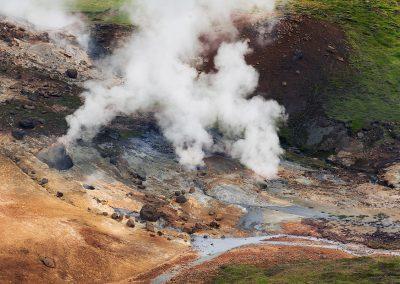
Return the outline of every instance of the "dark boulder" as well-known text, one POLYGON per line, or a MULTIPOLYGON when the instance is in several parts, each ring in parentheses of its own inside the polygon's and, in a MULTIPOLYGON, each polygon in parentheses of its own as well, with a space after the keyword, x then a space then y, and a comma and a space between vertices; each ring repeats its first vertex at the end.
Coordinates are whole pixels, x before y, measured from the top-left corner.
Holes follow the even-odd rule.
POLYGON ((123 215, 119 213, 115 212, 111 215, 111 218, 117 221, 122 221, 123 219, 123 215))
POLYGON ((83 184, 83 188, 87 190, 95 190, 95 187, 91 185, 85 184, 83 184))
POLYGON ((78 71, 75 69, 68 69, 66 72, 66 74, 69 78, 74 79, 76 79, 78 76, 78 71))
POLYGON ((37 124, 36 120, 31 118, 26 118, 28 119, 22 119, 18 124, 20 128, 25 129, 34 129, 37 124))
POLYGON ((22 140, 26 134, 27 133, 23 130, 16 129, 14 130, 13 130, 11 134, 12 134, 13 138, 17 139, 18 140, 22 140))
POLYGON ((135 227, 135 220, 131 218, 129 218, 126 224, 128 227, 133 228, 135 227))
POLYGON ((175 200, 177 201, 175 202, 182 204, 187 202, 187 198, 183 195, 179 195, 181 196, 177 196, 175 200))
POLYGON ((46 149, 44 149, 38 153, 37 157, 43 162, 47 164, 50 168, 53 168, 59 170, 67 170, 73 167, 73 162, 71 158, 68 154, 64 145, 60 144, 56 144, 46 149))
POLYGON ((160 213, 157 207, 153 205, 147 204, 145 204, 140 211, 140 218, 146 221, 155 222, 162 217, 162 213, 160 213))

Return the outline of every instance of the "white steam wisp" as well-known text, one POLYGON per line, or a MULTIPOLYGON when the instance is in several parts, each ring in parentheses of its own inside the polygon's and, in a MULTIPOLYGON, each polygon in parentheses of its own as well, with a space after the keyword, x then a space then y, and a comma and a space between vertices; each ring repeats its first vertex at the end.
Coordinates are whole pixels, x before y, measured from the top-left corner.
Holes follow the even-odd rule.
POLYGON ((66 12, 68 4, 72 5, 75 0, 0 0, 0 15, 4 15, 18 21, 19 20, 25 21, 33 25, 36 29, 49 31, 62 30, 76 36, 80 44, 85 47, 87 46, 88 36, 87 32, 86 32, 84 23, 78 16, 70 14, 66 12))
POLYGON ((65 143, 70 143, 80 138, 92 138, 102 126, 107 125, 119 114, 129 115, 139 112, 153 112, 166 138, 173 144, 180 163, 189 168, 193 168, 204 164, 205 151, 222 150, 262 176, 271 177, 277 173, 279 157, 282 153, 277 133, 277 121, 283 117, 283 108, 274 101, 268 101, 260 97, 246 98, 255 92, 259 77, 257 71, 245 62, 245 55, 251 52, 247 41, 238 39, 238 31, 234 24, 235 15, 260 11, 270 13, 274 10, 274 0, 135 0, 133 5, 128 7, 133 23, 139 28, 127 45, 106 61, 123 76, 123 83, 118 85, 110 81, 95 81, 87 82, 88 91, 84 93, 85 104, 67 119, 70 128, 66 136, 61 139, 65 143), (214 61, 215 71, 207 73, 198 71, 199 62, 221 38, 226 39, 219 47, 214 61), (223 135, 223 144, 216 145, 208 130, 216 126, 223 135))

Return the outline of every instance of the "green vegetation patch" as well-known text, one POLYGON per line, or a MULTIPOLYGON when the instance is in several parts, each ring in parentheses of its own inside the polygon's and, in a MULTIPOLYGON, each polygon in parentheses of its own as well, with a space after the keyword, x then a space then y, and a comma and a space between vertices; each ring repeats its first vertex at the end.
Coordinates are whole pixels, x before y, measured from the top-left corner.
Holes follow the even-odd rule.
POLYGON ((83 13, 88 16, 91 21, 96 22, 110 23, 124 25, 130 25, 128 14, 124 12, 123 6, 129 1, 127 0, 76 0, 74 4, 70 8, 71 12, 79 12, 83 13))
POLYGON ((270 269, 263 269, 248 265, 232 265, 221 268, 217 276, 213 282, 218 284, 227 283, 286 283, 290 284, 299 283, 400 283, 400 258, 371 258, 364 257, 360 258, 335 260, 327 260, 297 263, 277 266, 270 269))
POLYGON ((329 116, 344 121, 350 122, 354 131, 360 128, 367 122, 376 120, 383 121, 400 121, 400 1, 394 0, 291 0, 290 9, 302 14, 307 14, 339 25, 344 29, 352 49, 350 61, 352 71, 344 74, 333 74, 331 82, 323 91, 328 99, 326 110, 329 116))

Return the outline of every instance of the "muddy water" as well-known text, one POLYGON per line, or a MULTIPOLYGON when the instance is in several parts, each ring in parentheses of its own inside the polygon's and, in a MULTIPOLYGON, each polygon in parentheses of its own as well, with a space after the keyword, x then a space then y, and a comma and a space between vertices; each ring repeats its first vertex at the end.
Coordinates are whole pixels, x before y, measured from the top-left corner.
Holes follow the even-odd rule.
POLYGON ((372 249, 360 244, 353 244, 351 243, 345 244, 329 240, 311 237, 296 236, 283 234, 279 234, 277 235, 272 235, 242 238, 227 238, 221 239, 205 238, 201 236, 195 236, 192 241, 193 248, 198 252, 199 258, 196 260, 183 266, 179 266, 160 275, 152 280, 152 283, 157 284, 166 283, 185 269, 191 268, 211 260, 233 249, 248 245, 259 245, 264 244, 272 246, 289 246, 304 247, 319 248, 335 250, 339 250, 355 256, 387 255, 394 256, 400 256, 400 251, 393 251, 376 249, 372 249), (286 237, 292 239, 291 241, 274 241, 273 239, 286 237))

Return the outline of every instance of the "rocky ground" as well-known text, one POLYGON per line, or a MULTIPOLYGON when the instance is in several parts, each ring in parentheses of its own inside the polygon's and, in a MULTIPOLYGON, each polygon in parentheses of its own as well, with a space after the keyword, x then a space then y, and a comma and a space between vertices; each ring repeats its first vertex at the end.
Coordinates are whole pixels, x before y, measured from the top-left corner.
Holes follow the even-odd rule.
MULTIPOLYGON (((294 130, 305 135, 287 147, 287 153, 281 164, 278 179, 263 180, 234 160, 221 155, 210 155, 206 160, 206 168, 190 172, 181 168, 170 145, 164 139, 151 116, 119 117, 90 143, 81 142, 69 149, 57 148, 57 138, 66 132, 65 116, 73 112, 81 103, 79 96, 87 79, 102 77, 91 58, 79 48, 72 38, 65 36, 64 45, 57 44, 44 34, 2 19, 0 23, 0 182, 0 228, 0 282, 148 282, 154 279, 170 280, 174 283, 207 282, 220 266, 233 262, 254 264, 261 263, 265 266, 302 260, 348 258, 360 255, 400 254, 400 194, 400 175, 397 151, 398 137, 391 135, 390 126, 377 122, 356 133, 351 134, 345 126, 329 120, 321 112, 294 130), (243 238, 277 236, 261 244, 248 242, 248 246, 234 249, 243 238), (308 152, 300 151, 298 143, 330 153, 330 157, 310 156, 308 152)), ((289 17, 282 20, 273 34, 275 39, 268 48, 255 46, 255 52, 247 59, 259 68, 262 77, 260 91, 276 95, 292 115, 310 111, 309 97, 304 97, 308 80, 324 80, 324 68, 339 68, 347 62, 347 48, 340 30, 307 17, 289 17), (277 66, 271 70, 264 66, 277 66)), ((104 37, 101 26, 94 29, 96 49, 92 55, 98 58, 112 47, 113 41, 104 37)), ((251 37, 255 32, 247 26, 242 33, 251 37)), ((114 33, 123 37, 125 30, 114 33)))

